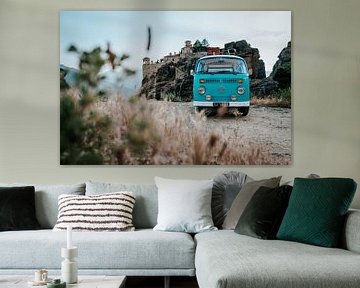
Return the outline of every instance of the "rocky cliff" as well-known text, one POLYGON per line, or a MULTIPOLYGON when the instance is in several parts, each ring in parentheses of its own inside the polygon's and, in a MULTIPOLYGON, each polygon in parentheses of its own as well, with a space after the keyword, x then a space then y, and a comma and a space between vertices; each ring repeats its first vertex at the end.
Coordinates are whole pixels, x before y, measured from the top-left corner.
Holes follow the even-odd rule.
POLYGON ((249 71, 252 71, 251 79, 264 79, 266 76, 265 70, 265 66, 264 62, 260 58, 260 54, 258 48, 252 48, 251 45, 244 40, 235 42, 231 42, 224 45, 224 54, 230 53, 241 57, 246 60, 249 71))
POLYGON ((258 96, 267 96, 271 94, 279 89, 282 89, 291 87, 291 42, 288 42, 287 46, 282 50, 278 56, 278 61, 274 64, 273 69, 269 77, 262 79, 255 79, 251 81, 251 85, 250 89, 252 94, 258 96))
POLYGON ((279 87, 282 88, 290 87, 291 85, 291 42, 288 42, 288 45, 281 52, 278 57, 279 58, 275 64, 273 68, 272 72, 270 75, 270 77, 279 83, 279 87))
MULTIPOLYGON (((154 99, 161 100, 166 98, 170 95, 177 101, 191 101, 192 95, 193 78, 190 74, 190 70, 194 68, 196 60, 203 56, 198 53, 191 53, 185 57, 172 55, 171 61, 158 61, 155 63, 148 63, 143 65, 144 77, 142 83, 142 94, 148 99, 154 99)), ((281 52, 272 72, 270 76, 266 78, 264 61, 260 59, 260 54, 258 49, 252 47, 246 40, 226 43, 221 50, 222 54, 231 54, 239 56, 246 60, 249 70, 252 71, 251 80, 251 90, 252 94, 265 96, 282 87, 289 87, 291 80, 291 46, 290 42, 281 52)))
POLYGON ((180 58, 177 63, 171 62, 162 64, 157 70, 152 73, 148 73, 143 79, 142 84, 142 94, 148 99, 155 99, 160 100, 164 99, 170 95, 176 95, 178 101, 191 101, 192 96, 193 76, 190 75, 190 71, 194 66, 196 61, 199 57, 180 58))

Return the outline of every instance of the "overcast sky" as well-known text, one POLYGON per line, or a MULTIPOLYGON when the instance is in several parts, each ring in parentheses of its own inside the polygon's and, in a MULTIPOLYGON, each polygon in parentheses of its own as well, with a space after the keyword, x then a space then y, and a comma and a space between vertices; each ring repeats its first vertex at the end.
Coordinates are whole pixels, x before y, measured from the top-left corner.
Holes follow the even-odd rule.
POLYGON ((141 74, 142 59, 147 56, 156 61, 171 52, 179 52, 185 40, 191 40, 193 44, 196 39, 202 40, 206 38, 211 46, 223 47, 226 42, 245 40, 253 46, 259 49, 260 57, 264 60, 267 71, 271 71, 279 53, 291 39, 291 11, 286 11, 62 11, 60 15, 60 63, 72 67, 77 67, 77 60, 74 56, 66 51, 70 44, 74 44, 83 51, 99 46, 106 48, 106 42, 110 42, 115 52, 120 53, 128 53, 131 57, 127 62, 128 66, 139 70, 139 78, 141 74), (152 28, 152 43, 150 51, 146 51, 147 39, 147 25, 152 28))

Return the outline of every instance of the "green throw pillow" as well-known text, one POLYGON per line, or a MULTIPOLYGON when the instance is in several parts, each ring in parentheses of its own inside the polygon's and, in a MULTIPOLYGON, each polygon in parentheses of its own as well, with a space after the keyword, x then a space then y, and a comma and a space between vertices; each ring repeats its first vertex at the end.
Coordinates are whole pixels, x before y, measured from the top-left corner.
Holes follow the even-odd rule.
POLYGON ((281 240, 295 241, 325 247, 337 247, 339 242, 345 215, 349 208, 355 193, 357 184, 352 179, 344 178, 321 178, 315 179, 295 178, 294 185, 286 212, 276 237, 281 240))

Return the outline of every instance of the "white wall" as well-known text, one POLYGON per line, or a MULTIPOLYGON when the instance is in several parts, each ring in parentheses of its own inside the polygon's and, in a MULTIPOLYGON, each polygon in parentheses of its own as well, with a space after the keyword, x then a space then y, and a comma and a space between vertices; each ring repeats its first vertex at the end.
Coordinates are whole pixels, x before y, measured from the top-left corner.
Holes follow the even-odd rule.
MULTIPOLYGON (((178 178, 209 178, 226 169, 231 169, 244 171, 255 178, 283 175, 286 180, 296 176, 304 176, 312 172, 325 176, 353 177, 360 185, 360 62, 359 18, 360 2, 356 0, 339 1, 333 0, 323 0, 283 1, 279 0, 205 1, 184 0, 180 1, 120 0, 95 1, 91 0, 63 0, 59 1, 37 0, 1 0, 0 5, 0 182, 74 183, 87 180, 141 182, 152 182, 155 175, 178 178), (59 9, 92 9, 111 10, 115 9, 190 10, 292 10, 293 24, 292 44, 293 58, 293 165, 281 167, 271 166, 239 166, 217 167, 204 166, 112 167, 67 167, 59 165, 59 9)), ((352 206, 360 208, 360 187, 352 206)))

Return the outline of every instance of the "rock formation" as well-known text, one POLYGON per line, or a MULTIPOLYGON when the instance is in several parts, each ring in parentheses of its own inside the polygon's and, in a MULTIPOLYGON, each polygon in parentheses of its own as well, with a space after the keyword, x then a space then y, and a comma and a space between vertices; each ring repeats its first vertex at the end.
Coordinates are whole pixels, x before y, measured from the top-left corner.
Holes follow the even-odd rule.
POLYGON ((288 45, 281 52, 278 57, 279 58, 275 64, 273 68, 272 72, 270 75, 271 78, 279 83, 279 88, 286 88, 291 86, 291 42, 288 42, 288 45))
POLYGON ((284 48, 280 53, 277 61, 274 65, 271 74, 267 78, 260 80, 255 79, 251 81, 251 86, 250 88, 252 95, 261 96, 266 96, 271 94, 277 90, 291 87, 291 42, 288 42, 287 47, 284 48))
POLYGON ((287 67, 290 63, 290 44, 280 53, 278 62, 276 62, 271 76, 266 78, 264 61, 260 59, 260 54, 258 49, 252 47, 247 41, 243 40, 234 42, 226 43, 223 48, 215 47, 206 47, 208 51, 197 51, 188 39, 179 53, 170 53, 163 58, 153 63, 147 56, 143 61, 143 69, 142 94, 148 99, 154 99, 161 100, 165 98, 167 94, 171 93, 177 96, 177 99, 184 101, 191 101, 192 95, 193 78, 190 74, 190 70, 194 68, 196 60, 206 55, 211 51, 219 51, 223 54, 231 54, 239 56, 246 60, 248 68, 252 71, 251 80, 251 91, 255 95, 268 95, 272 92, 280 87, 287 81, 285 70, 288 71, 287 67))
POLYGON ((164 63, 156 70, 146 74, 143 79, 142 84, 142 94, 148 99, 154 99, 161 100, 165 98, 167 94, 172 93, 177 95, 181 101, 191 101, 192 95, 193 78, 190 74, 190 71, 194 65, 195 61, 200 57, 193 57, 189 58, 182 58, 175 62, 170 62, 164 63))
POLYGON ((252 79, 250 85, 250 90, 252 95, 257 96, 267 96, 278 89, 280 87, 279 86, 278 82, 269 77, 262 79, 252 79))
POLYGON ((252 71, 251 79, 263 79, 266 77, 264 61, 260 59, 260 54, 258 48, 252 48, 251 45, 244 40, 240 40, 242 41, 232 42, 225 44, 223 53, 226 54, 228 53, 237 55, 245 59, 248 67, 249 71, 252 71))

